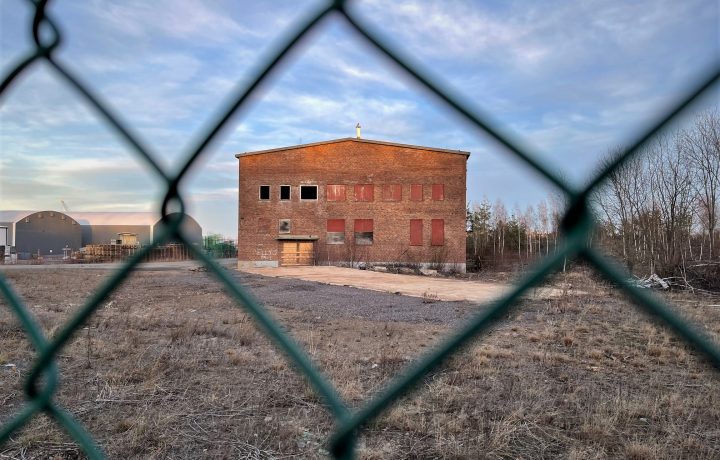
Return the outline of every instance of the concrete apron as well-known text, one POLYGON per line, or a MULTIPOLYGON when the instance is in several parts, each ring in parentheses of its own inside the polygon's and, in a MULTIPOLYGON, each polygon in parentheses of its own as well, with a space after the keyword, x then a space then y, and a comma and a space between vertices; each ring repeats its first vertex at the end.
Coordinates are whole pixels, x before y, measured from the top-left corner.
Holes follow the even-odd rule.
MULTIPOLYGON (((329 266, 298 266, 300 267, 252 268, 242 268, 244 272, 279 278, 298 279, 323 283, 333 285, 346 286, 417 297, 423 297, 446 301, 459 301, 484 302, 496 299, 511 289, 513 285, 472 280, 456 279, 385 273, 348 268, 329 266)), ((525 298, 552 298, 559 297, 563 294, 561 289, 551 288, 537 288, 530 291, 525 298)))

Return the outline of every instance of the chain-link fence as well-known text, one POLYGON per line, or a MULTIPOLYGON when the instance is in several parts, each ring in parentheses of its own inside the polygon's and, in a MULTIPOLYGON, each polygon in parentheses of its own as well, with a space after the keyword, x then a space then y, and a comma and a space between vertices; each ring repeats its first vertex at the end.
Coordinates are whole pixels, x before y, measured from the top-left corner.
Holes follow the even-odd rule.
POLYGON ((13 290, 7 280, 0 273, 0 291, 37 351, 37 358, 25 382, 26 406, 0 429, 0 446, 38 414, 44 412, 64 428, 90 458, 104 458, 101 449, 76 419, 53 400, 58 384, 57 355, 79 329, 153 248, 174 238, 187 241, 181 230, 184 213, 183 197, 179 193, 179 184, 206 149, 227 127, 231 118, 259 88, 261 84, 291 52, 298 50, 310 31, 328 16, 334 15, 348 22, 370 46, 396 63, 413 79, 439 98, 444 105, 494 138, 507 152, 526 163, 562 191, 569 204, 563 220, 564 242, 562 248, 536 265, 532 271, 507 294, 484 309, 451 337, 408 369, 371 400, 352 412, 332 384, 326 379, 303 349, 288 336, 259 302, 201 249, 189 244, 195 255, 223 285, 241 308, 245 309, 313 386, 335 418, 336 428, 329 441, 331 455, 337 458, 352 458, 359 430, 412 388, 420 379, 469 341, 487 329, 494 320, 507 313, 527 290, 537 285, 561 267, 567 258, 582 258, 622 290, 640 307, 660 319, 720 369, 720 350, 711 340, 685 321, 663 300, 628 283, 625 272, 588 245, 589 235, 595 225, 588 202, 590 194, 615 170, 638 152, 640 147, 672 121, 720 79, 720 63, 717 63, 697 80, 688 84, 687 93, 673 108, 659 118, 582 190, 573 187, 524 148, 487 115, 450 91, 447 85, 435 78, 376 32, 348 9, 345 1, 339 0, 314 12, 309 19, 291 27, 272 56, 252 77, 249 84, 231 96, 212 126, 196 145, 190 145, 184 162, 174 174, 161 167, 152 151, 129 131, 122 119, 87 85, 53 55, 63 38, 55 22, 46 12, 47 0, 27 0, 35 9, 32 25, 35 49, 10 71, 0 85, 0 97, 5 96, 16 79, 43 60, 50 65, 62 82, 76 90, 82 100, 94 110, 145 163, 165 185, 165 197, 161 205, 163 229, 153 246, 148 246, 122 265, 49 341, 22 300, 13 290))

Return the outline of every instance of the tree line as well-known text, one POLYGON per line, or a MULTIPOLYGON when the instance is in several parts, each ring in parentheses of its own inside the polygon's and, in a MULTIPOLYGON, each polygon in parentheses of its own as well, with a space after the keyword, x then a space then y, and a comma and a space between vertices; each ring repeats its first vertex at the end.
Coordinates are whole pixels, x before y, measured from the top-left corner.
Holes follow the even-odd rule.
MULTIPOLYGON (((693 277, 719 275, 717 268, 720 264, 718 242, 718 216, 720 200, 720 113, 716 109, 703 112, 695 117, 691 125, 657 137, 645 145, 641 154, 626 163, 612 174, 605 185, 593 198, 601 225, 593 240, 604 249, 623 260, 631 272, 639 274, 657 274, 661 276, 687 278, 690 269, 693 277)), ((617 152, 610 152, 605 161, 610 161, 617 152)))
POLYGON ((469 204, 467 210, 467 228, 468 232, 467 251, 468 269, 481 270, 491 268, 505 269, 512 266, 528 264, 540 256, 546 255, 558 248, 559 226, 563 211, 562 199, 554 198, 540 201, 537 205, 528 205, 523 211, 517 205, 510 211, 500 199, 491 204, 486 197, 481 202, 469 204))
MULTIPOLYGON (((642 151, 615 171, 591 198, 598 224, 590 242, 623 262, 630 271, 639 276, 654 274, 664 277, 679 277, 688 280, 688 269, 706 284, 715 273, 720 285, 720 238, 718 234, 718 218, 720 202, 720 113, 717 108, 702 112, 695 117, 690 125, 657 137, 642 147, 642 151)), ((534 205, 529 205, 523 211, 516 205, 510 212, 501 200, 491 203, 486 199, 468 205, 467 214, 468 243, 467 250, 469 267, 480 269, 524 265, 555 250, 561 237, 559 228, 565 205, 561 197, 549 197, 534 205)), ((609 151, 601 163, 601 167, 612 161, 622 149, 617 148, 609 151)))

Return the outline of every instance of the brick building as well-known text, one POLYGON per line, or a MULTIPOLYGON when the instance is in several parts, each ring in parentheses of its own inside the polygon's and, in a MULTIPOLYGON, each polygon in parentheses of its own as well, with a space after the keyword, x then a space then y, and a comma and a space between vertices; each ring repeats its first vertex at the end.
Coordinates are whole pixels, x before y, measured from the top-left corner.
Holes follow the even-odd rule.
POLYGON ((465 270, 466 212, 466 163, 470 152, 433 148, 354 138, 346 138, 329 141, 237 154, 239 162, 239 203, 238 268, 309 264, 328 265, 346 265, 364 263, 379 265, 394 263, 418 264, 465 270))

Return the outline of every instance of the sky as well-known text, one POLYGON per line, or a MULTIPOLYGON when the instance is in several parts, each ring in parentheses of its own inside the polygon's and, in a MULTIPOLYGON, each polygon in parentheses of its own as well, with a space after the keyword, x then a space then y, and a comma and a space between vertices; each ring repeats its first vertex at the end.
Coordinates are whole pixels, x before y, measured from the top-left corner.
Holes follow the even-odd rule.
MULTIPOLYGON (((351 2, 353 12, 475 110, 487 115, 549 167, 577 185, 588 179, 607 151, 630 140, 686 92, 687 86, 720 60, 720 3, 716 0, 603 1, 369 1, 351 2)), ((354 136, 356 123, 361 123, 363 138, 469 151, 467 197, 470 202, 502 200, 509 209, 535 204, 556 191, 547 181, 514 158, 488 136, 449 109, 368 44, 338 15, 327 17, 297 51, 269 79, 208 149, 182 185, 188 212, 200 222, 204 232, 237 237, 237 153, 354 136)), ((117 112, 167 169, 173 171, 228 101, 278 45, 292 27, 325 3, 318 1, 122 1, 91 0, 80 2, 57 0, 48 6, 65 39, 54 55, 117 112)), ((37 64, 0 99, 0 209, 62 210, 61 199, 71 211, 158 211, 164 191, 156 176, 49 65, 37 64)), ((5 0, 0 3, 0 70, 3 76, 33 47, 31 34, 32 12, 27 0, 5 0)), ((694 112, 718 106, 718 89, 700 100, 676 126, 688 124, 694 112)))

